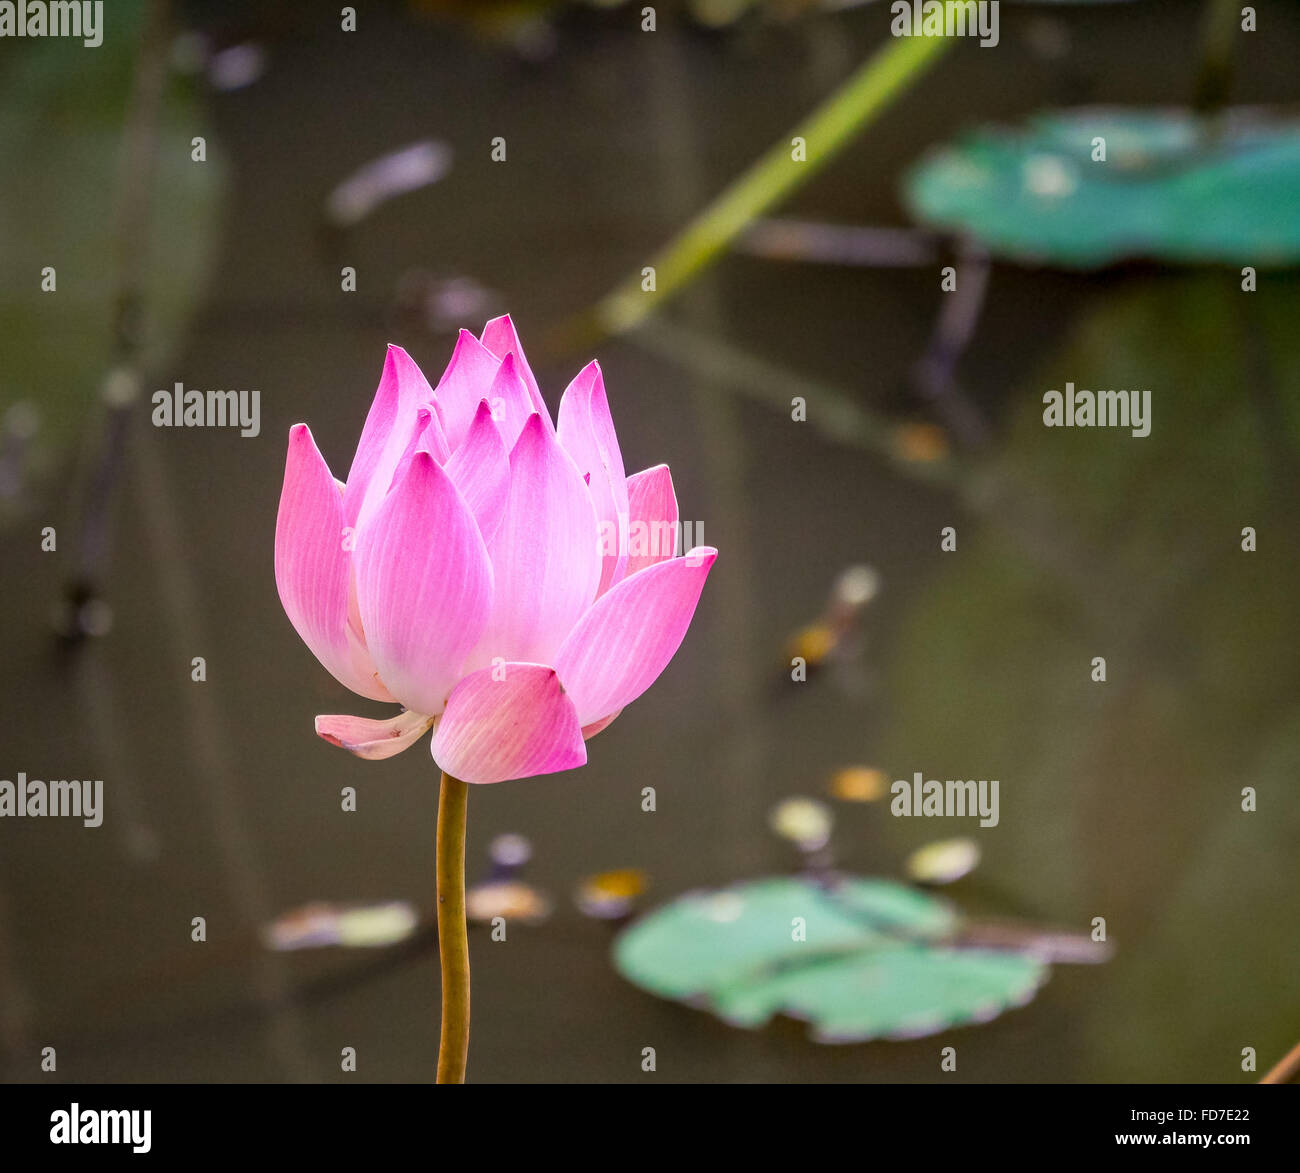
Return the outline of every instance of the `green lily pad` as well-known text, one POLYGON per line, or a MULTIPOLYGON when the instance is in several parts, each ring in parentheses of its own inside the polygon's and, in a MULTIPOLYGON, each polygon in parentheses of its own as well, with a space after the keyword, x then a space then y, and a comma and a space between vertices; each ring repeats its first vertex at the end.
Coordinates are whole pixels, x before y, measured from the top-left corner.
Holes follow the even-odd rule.
POLYGON ((846 1042, 925 1036, 959 1024, 990 1020, 1009 1007, 1030 1001, 1047 975, 1047 965, 1026 953, 952 946, 959 919, 947 903, 893 881, 844 877, 828 888, 805 878, 765 878, 714 891, 689 893, 644 917, 622 933, 614 945, 614 966, 631 982, 659 996, 703 1006, 730 1024, 755 1029, 779 1013, 809 1021, 816 1042, 846 1042))
POLYGON ((904 178, 903 198, 913 216, 927 226, 968 234, 997 256, 1088 270, 1134 258, 1185 264, 1214 262, 1277 268, 1300 261, 1300 121, 1268 119, 1248 111, 1232 111, 1210 123, 1182 110, 1156 111, 1088 108, 1037 115, 1021 130, 985 126, 920 161, 904 178), (1105 161, 1094 161, 1097 138, 1105 141, 1105 161))

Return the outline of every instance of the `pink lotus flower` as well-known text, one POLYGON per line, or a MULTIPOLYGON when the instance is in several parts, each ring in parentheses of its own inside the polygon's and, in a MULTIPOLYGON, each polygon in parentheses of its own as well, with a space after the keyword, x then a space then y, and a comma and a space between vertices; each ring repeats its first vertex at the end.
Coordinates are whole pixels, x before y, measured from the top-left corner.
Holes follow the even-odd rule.
POLYGON ((442 771, 465 782, 488 783, 559 771, 586 764, 585 740, 603 729, 659 676, 683 640, 717 550, 700 546, 676 558, 677 505, 668 466, 660 465, 626 478, 598 364, 592 361, 568 386, 553 425, 509 316, 489 321, 480 340, 464 330, 435 391, 406 352, 392 345, 345 484, 333 478, 305 423, 292 427, 276 530, 276 579, 282 603, 300 637, 337 680, 364 698, 402 704, 404 711, 387 721, 335 714, 315 718, 320 736, 365 758, 382 759, 405 749, 433 725, 432 754, 442 771))

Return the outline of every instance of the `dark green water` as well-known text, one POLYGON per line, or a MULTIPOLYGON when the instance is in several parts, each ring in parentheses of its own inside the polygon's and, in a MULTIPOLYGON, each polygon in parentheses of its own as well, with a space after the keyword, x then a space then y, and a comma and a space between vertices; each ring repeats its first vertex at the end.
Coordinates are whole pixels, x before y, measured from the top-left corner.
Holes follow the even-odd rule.
MULTIPOLYGON (((939 1048, 958 1047, 960 1080, 1239 1080, 1244 1046, 1266 1067, 1294 1042, 1300 899, 1296 627, 1297 280, 1274 273, 1245 308, 1234 272, 1174 273, 1145 267, 1086 277, 997 266, 961 384, 993 429, 989 467, 1015 487, 1008 502, 985 508, 978 477, 958 490, 931 487, 631 338, 597 345, 628 470, 669 462, 683 511, 722 552, 688 640, 658 684, 594 742, 581 772, 474 790, 470 805, 470 867, 483 872, 492 836, 518 830, 535 844, 529 879, 557 897, 556 916, 499 944, 474 936, 472 1079, 636 1081, 648 1045, 665 1080, 925 1080, 937 1077, 939 1048), (580 916, 569 895, 583 875, 640 866, 653 877, 648 901, 794 866, 793 851, 767 831, 766 812, 782 796, 823 793, 834 769, 861 761, 897 777, 1000 777, 1002 821, 978 836, 985 863, 951 895, 971 911, 1081 929, 1104 915, 1118 952, 1102 967, 1059 968, 1034 1003, 984 1025, 914 1042, 818 1048, 790 1021, 750 1034, 637 991, 611 970, 608 926, 580 916), (816 616, 838 571, 858 561, 877 567, 885 588, 866 616, 860 688, 829 677, 782 689, 785 637, 816 616), (1040 394, 1066 381, 1153 387, 1152 437, 1044 432, 1040 394), (957 526, 958 552, 940 554, 939 530, 957 526), (1243 525, 1259 528, 1258 553, 1239 551, 1243 525), (1108 683, 1088 680, 1094 655, 1108 657, 1108 683), (1241 787, 1258 789, 1258 812, 1240 813, 1241 787), (640 810, 645 785, 657 787, 657 812, 640 810)), ((673 26, 645 36, 628 14, 565 16, 551 58, 527 64, 469 27, 391 8, 349 39, 282 5, 271 22, 196 12, 220 36, 265 38, 271 67, 257 84, 195 104, 225 186, 192 327, 147 387, 259 388, 262 435, 152 429, 142 402, 113 515, 112 632, 74 655, 59 651, 47 623, 71 556, 39 551, 42 525, 73 535, 67 444, 0 538, 5 670, 0 776, 104 777, 109 807, 100 830, 58 820, 0 826, 0 1029, 5 1079, 37 1079, 40 1047, 57 1046, 60 1077, 75 1080, 338 1080, 341 1048, 356 1047, 363 1080, 428 1080, 437 1039, 438 971, 430 950, 301 998, 292 991, 361 964, 354 955, 262 956, 253 935, 259 922, 312 899, 431 901, 437 776, 425 745, 383 764, 358 761, 314 738, 314 713, 376 711, 338 687, 295 637, 274 592, 272 542, 287 428, 306 419, 337 475, 345 472, 389 339, 405 345, 435 380, 453 341, 395 312, 395 289, 412 270, 471 279, 489 293, 473 319, 512 312, 551 405, 590 353, 545 352, 553 330, 629 273, 883 40, 887 15, 870 9, 716 37, 673 26), (387 205, 339 242, 322 238, 318 212, 331 186, 375 154, 426 136, 457 153, 444 181, 387 205), (343 264, 358 269, 358 293, 339 292, 343 264), (339 812, 342 787, 359 790, 357 813, 339 812), (190 918, 202 915, 209 942, 190 943, 190 918), (206 657, 208 681, 190 682, 191 657, 206 657), (508 162, 489 159, 495 135, 507 138, 508 162)), ((1005 6, 999 51, 962 45, 783 211, 867 225, 902 223, 896 177, 924 149, 974 121, 1015 119, 1045 104, 1183 102, 1194 74, 1191 5, 1152 3, 1056 16, 1005 6), (1046 20, 1069 37, 1069 61, 1034 53, 1046 20)), ((665 311, 676 325, 822 382, 879 411, 927 419, 907 385, 938 308, 935 272, 798 266, 731 256, 665 311)), ((913 826, 878 805, 837 807, 836 859, 862 874, 895 874, 911 847, 967 828, 913 826)), ((1288 5, 1260 6, 1273 23, 1245 49, 1235 100, 1292 102, 1300 23, 1288 5)), ((39 370, 9 370, 0 401, 50 393, 39 370)), ((103 344, 68 320, 60 349, 103 344)), ((46 225, 6 223, 0 234, 41 237, 46 225)))

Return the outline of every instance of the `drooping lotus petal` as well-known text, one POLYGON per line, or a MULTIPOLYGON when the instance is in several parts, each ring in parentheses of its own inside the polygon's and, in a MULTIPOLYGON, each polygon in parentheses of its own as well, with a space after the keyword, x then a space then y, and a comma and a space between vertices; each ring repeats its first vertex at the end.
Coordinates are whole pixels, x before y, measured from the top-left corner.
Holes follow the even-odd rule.
POLYGON ((705 580, 718 552, 710 547, 696 547, 683 557, 660 562, 617 584, 591 607, 565 641, 554 661, 584 727, 600 721, 634 700, 652 684, 675 654, 691 622, 705 580))
POLYGON ((677 540, 678 506, 668 465, 661 464, 634 474, 627 479, 629 524, 628 557, 625 575, 630 576, 650 565, 674 556, 677 540))
POLYGON ((483 345, 499 359, 504 360, 509 354, 515 357, 515 366, 528 388, 533 407, 542 417, 545 424, 553 431, 549 410, 540 392, 539 386, 527 361, 518 335, 509 314, 487 321, 480 340, 483 345))
POLYGON ((620 709, 604 718, 591 724, 583 726, 582 730, 582 734, 584 741, 592 738, 609 726, 619 715, 623 711, 620 709))
POLYGON ((490 405, 492 416, 508 449, 512 448, 530 415, 536 412, 527 386, 517 368, 517 360, 509 354, 501 363, 486 397, 490 405))
POLYGON ((406 711, 388 720, 377 720, 347 715, 318 715, 315 719, 316 733, 325 740, 367 760, 380 760, 393 756, 409 747, 431 726, 434 718, 422 714, 406 711))
POLYGON ((432 391, 418 367, 402 347, 389 345, 383 371, 348 475, 343 502, 345 525, 358 529, 368 520, 389 489, 394 473, 416 427, 419 408, 432 398, 432 391))
POLYGON ((501 362, 467 330, 461 330, 452 356, 435 392, 448 442, 453 453, 461 444, 476 413, 479 402, 486 397, 496 377, 501 362))
POLYGON ((357 599, 368 647, 391 694, 410 710, 430 715, 440 713, 468 652, 480 638, 492 602, 492 570, 474 519, 449 476, 428 453, 416 452, 406 477, 394 488, 359 535, 354 556, 357 599))
POLYGON ((480 404, 464 440, 446 464, 446 469, 473 513, 485 542, 490 542, 497 531, 506 507, 510 482, 509 452, 493 418, 489 405, 485 399, 480 404))
POLYGON ((510 487, 504 516, 488 548, 494 570, 494 594, 488 627, 466 666, 468 672, 490 663, 493 658, 548 664, 572 627, 594 599, 601 572, 594 507, 581 474, 538 415, 530 416, 510 456, 510 487))
POLYGON ((349 638, 347 618, 350 556, 345 548, 343 501, 339 489, 305 424, 297 424, 291 429, 275 537, 275 575, 280 598, 293 626, 315 656, 339 682, 361 695, 378 700, 391 700, 390 692, 374 677, 374 667, 364 649, 349 638))
POLYGON ((586 479, 597 513, 602 545, 602 567, 598 595, 603 593, 623 576, 627 560, 628 494, 623 463, 607 401, 599 364, 593 361, 579 373, 567 388, 561 400, 557 433, 560 441, 586 479))
POLYGON ((491 783, 574 768, 586 763, 586 752, 576 711, 553 668, 533 663, 503 662, 468 675, 455 687, 438 722, 432 742, 433 757, 443 771, 468 783, 491 783))

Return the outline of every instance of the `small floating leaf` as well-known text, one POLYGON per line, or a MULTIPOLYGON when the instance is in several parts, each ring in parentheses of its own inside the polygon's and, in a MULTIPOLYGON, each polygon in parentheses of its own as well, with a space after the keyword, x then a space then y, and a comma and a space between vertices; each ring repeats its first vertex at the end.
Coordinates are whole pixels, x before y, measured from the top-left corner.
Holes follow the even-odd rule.
POLYGON ((338 905, 322 902, 311 903, 292 910, 264 927, 262 935, 265 946, 272 951, 292 951, 330 946, 349 948, 374 948, 395 944, 411 936, 420 922, 413 904, 403 901, 391 901, 372 905, 338 905))
POLYGON ((911 878, 922 883, 942 884, 951 883, 970 873, 978 864, 981 853, 976 842, 969 838, 956 838, 931 843, 913 852, 907 860, 906 871, 911 878))
POLYGON ((497 917, 532 924, 541 923, 548 918, 552 910, 551 900, 546 894, 521 881, 515 880, 498 880, 475 886, 466 893, 466 918, 473 923, 489 923, 497 917))
POLYGON ((843 801, 860 802, 871 802, 880 800, 888 791, 890 783, 887 775, 880 769, 862 766, 845 767, 832 775, 829 789, 832 796, 843 801))
POLYGON ((813 799, 798 797, 784 800, 773 807, 769 815, 769 824, 774 832, 781 837, 795 843, 802 851, 817 851, 828 842, 834 819, 826 805, 813 799))
POLYGON ((641 869, 619 869, 589 876, 582 881, 575 894, 575 903, 585 915, 600 919, 616 919, 626 916, 631 910, 637 898, 645 892, 649 882, 647 874, 641 869))

